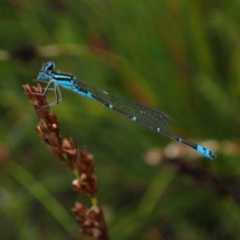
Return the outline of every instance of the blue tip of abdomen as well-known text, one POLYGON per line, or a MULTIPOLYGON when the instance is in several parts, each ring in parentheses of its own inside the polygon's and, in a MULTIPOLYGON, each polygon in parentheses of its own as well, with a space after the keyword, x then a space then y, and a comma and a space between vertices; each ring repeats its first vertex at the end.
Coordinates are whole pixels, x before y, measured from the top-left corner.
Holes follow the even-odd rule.
POLYGON ((211 151, 206 148, 203 147, 199 145, 198 144, 196 150, 201 154, 208 158, 211 158, 209 159, 213 160, 218 156, 213 152, 211 151))

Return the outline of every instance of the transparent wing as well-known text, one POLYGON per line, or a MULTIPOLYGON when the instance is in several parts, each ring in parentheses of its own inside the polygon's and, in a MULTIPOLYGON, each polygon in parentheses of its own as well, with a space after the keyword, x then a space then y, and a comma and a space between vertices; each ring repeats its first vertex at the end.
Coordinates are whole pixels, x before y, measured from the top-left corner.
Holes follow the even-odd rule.
POLYGON ((87 91, 91 92, 93 98, 105 106, 111 109, 116 111, 134 121, 138 122, 138 123, 154 130, 161 127, 161 130, 167 130, 173 123, 171 119, 167 114, 162 111, 145 106, 135 102, 131 101, 115 96, 100 89, 93 87, 80 83, 83 88, 87 91))

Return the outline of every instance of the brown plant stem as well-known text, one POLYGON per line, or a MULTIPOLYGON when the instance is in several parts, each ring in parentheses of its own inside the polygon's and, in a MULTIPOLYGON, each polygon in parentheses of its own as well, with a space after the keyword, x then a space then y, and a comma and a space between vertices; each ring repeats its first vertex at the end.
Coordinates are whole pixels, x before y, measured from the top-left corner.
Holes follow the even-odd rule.
POLYGON ((54 155, 55 155, 73 171, 77 178, 72 183, 73 190, 80 194, 84 194, 88 196, 91 202, 92 206, 89 208, 78 202, 75 205, 72 211, 83 233, 91 236, 99 240, 109 240, 109 237, 103 213, 97 202, 96 194, 97 190, 97 180, 93 156, 86 149, 82 150, 75 147, 75 144, 72 138, 67 139, 63 139, 60 134, 60 125, 57 118, 50 109, 47 101, 44 95, 42 94, 44 89, 39 85, 36 87, 26 84, 23 87, 38 116, 40 121, 36 128, 36 130, 42 140, 54 155))

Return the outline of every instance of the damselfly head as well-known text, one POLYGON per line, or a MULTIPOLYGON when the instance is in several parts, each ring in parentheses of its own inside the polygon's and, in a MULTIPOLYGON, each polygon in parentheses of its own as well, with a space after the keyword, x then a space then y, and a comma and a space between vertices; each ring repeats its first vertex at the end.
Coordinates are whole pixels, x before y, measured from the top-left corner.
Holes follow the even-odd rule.
POLYGON ((46 62, 48 63, 44 63, 43 62, 42 67, 38 75, 38 80, 45 80, 49 79, 49 76, 54 68, 55 68, 55 63, 53 62, 46 62))
POLYGON ((39 80, 45 80, 49 79, 49 75, 45 72, 44 71, 40 71, 37 78, 39 80))
POLYGON ((48 62, 45 64, 43 64, 41 71, 43 71, 47 73, 51 72, 55 67, 55 63, 53 62, 48 62))

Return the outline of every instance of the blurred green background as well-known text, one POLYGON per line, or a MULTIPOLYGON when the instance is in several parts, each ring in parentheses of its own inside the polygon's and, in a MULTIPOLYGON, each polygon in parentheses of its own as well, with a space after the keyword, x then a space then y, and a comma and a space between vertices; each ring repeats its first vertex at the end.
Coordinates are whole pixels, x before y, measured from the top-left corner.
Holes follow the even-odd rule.
POLYGON ((36 78, 42 63, 51 60, 55 62, 57 69, 71 73, 88 83, 112 93, 162 110, 171 116, 175 123, 171 131, 175 134, 203 145, 217 152, 218 158, 213 162, 196 154, 193 150, 134 124, 96 103, 63 89, 64 101, 52 109, 59 119, 63 136, 72 137, 79 147, 87 146, 95 158, 99 188, 97 196, 100 204, 104 210, 111 239, 119 240, 196 239, 239 239, 240 231, 239 137, 240 119, 239 115, 240 85, 240 1, 235 0, 223 1, 174 0, 170 1, 145 0, 97 0, 65 1, 61 0, 41 1, 8 0, 0 2, 0 71, 1 75, 0 128, 1 132, 0 153, 0 225, 1 239, 59 239, 92 239, 81 234, 70 210, 77 200, 89 205, 88 200, 78 196, 71 190, 72 172, 56 159, 40 140, 34 129, 39 121, 22 88, 23 83, 36 84, 31 81, 36 78))

